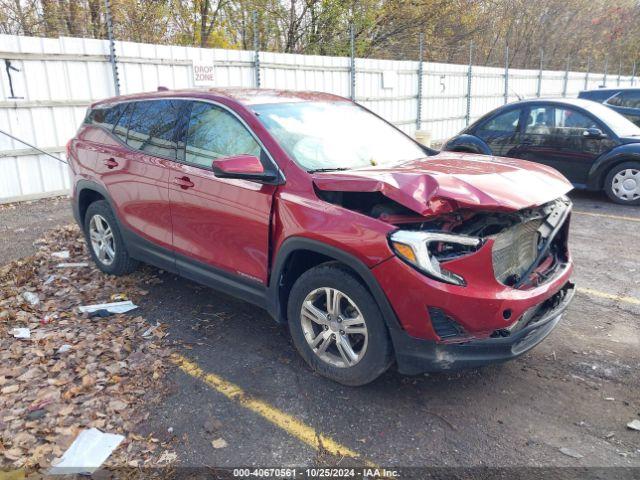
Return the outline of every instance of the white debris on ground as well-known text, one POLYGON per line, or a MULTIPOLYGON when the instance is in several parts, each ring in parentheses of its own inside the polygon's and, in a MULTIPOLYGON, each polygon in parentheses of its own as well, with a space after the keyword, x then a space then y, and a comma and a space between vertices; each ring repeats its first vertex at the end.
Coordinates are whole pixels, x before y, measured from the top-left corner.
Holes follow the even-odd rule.
POLYGON ((103 274, 92 265, 87 268, 66 267, 62 276, 54 252, 69 251, 70 265, 89 265, 83 238, 77 226, 69 226, 50 231, 44 239, 35 243, 40 248, 35 255, 0 268, 0 469, 23 468, 44 471, 67 450, 83 431, 98 429, 107 434, 123 435, 124 439, 107 460, 105 466, 155 465, 163 450, 159 440, 136 435, 136 427, 148 418, 147 401, 157 400, 159 380, 164 373, 170 351, 163 346, 164 332, 161 325, 151 327, 142 317, 116 313, 104 318, 91 318, 89 313, 79 313, 78 306, 92 305, 110 298, 137 299, 148 293, 139 286, 160 282, 149 273, 139 273, 126 277, 115 277, 103 274))

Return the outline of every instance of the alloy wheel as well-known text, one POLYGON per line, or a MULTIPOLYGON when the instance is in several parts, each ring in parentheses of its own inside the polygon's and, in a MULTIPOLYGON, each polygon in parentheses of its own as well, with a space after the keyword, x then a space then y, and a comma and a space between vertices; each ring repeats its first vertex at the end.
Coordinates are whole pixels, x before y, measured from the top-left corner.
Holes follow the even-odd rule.
POLYGON ((89 235, 92 248, 96 256, 101 263, 105 265, 111 265, 114 261, 116 254, 115 241, 112 229, 104 217, 98 214, 94 214, 90 221, 89 228, 89 235))
POLYGON ((368 332, 365 320, 359 308, 346 294, 335 288, 324 287, 316 289, 309 293, 303 302, 300 315, 302 329, 306 340, 315 355, 328 364, 342 368, 352 367, 360 361, 366 353, 368 341, 368 332))
POLYGON ((628 168, 620 171, 613 178, 611 187, 613 192, 616 197, 622 200, 629 201, 640 199, 640 170, 632 168, 628 168))

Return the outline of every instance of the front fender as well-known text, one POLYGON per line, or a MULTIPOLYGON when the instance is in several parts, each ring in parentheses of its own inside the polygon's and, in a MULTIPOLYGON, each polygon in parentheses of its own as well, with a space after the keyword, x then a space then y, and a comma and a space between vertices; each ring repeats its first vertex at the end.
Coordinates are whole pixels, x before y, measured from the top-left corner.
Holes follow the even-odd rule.
POLYGON ((482 139, 470 134, 461 134, 447 141, 441 150, 448 151, 464 151, 478 154, 489 155, 493 154, 489 147, 482 139))
POLYGON ((268 296, 269 304, 267 308, 271 315, 280 322, 285 322, 286 305, 281 305, 279 292, 280 282, 288 261, 293 253, 300 250, 318 253, 335 260, 349 267, 360 277, 374 297, 388 326, 392 330, 401 328, 396 316, 384 292, 368 266, 359 259, 343 250, 320 241, 298 236, 286 239, 277 251, 268 288, 268 296))
POLYGON ((627 144, 616 147, 597 158, 591 167, 588 175, 587 184, 587 189, 600 190, 603 188, 604 180, 611 168, 618 164, 629 161, 636 161, 640 163, 640 144, 627 144))

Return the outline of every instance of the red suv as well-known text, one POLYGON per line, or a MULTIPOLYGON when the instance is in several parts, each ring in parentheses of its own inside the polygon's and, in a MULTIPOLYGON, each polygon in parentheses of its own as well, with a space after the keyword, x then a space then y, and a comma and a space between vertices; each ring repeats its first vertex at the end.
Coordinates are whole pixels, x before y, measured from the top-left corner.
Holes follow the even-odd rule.
POLYGON ((362 385, 375 379, 395 361, 401 373, 411 374, 476 366, 511 359, 531 349, 552 331, 573 296, 572 263, 567 247, 571 203, 565 195, 572 186, 554 169, 525 161, 449 152, 440 154, 421 145, 373 113, 341 97, 321 93, 236 89, 159 91, 110 99, 93 104, 68 150, 73 177, 73 212, 85 233, 90 253, 101 271, 119 276, 133 271, 141 260, 246 300, 266 309, 279 322, 288 324, 295 347, 310 366, 324 376, 347 385, 362 385))

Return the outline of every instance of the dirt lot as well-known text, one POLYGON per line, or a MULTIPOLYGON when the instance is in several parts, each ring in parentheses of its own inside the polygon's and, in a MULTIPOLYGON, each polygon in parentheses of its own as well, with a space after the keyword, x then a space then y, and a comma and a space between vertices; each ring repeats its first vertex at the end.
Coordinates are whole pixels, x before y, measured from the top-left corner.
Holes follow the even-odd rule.
MULTIPOLYGON (((571 235, 572 250, 577 265, 574 279, 580 289, 561 324, 543 344, 514 362, 461 373, 403 377, 392 370, 365 388, 345 388, 315 375, 307 369, 289 342, 287 333, 257 308, 169 274, 160 274, 164 283, 151 287, 139 310, 149 322, 163 322, 173 338, 182 342, 178 352, 211 376, 204 379, 172 367, 168 382, 168 394, 153 410, 148 423, 139 428, 171 444, 181 465, 248 466, 301 466, 350 462, 305 443, 305 429, 284 421, 272 411, 290 415, 318 434, 359 454, 359 460, 390 467, 433 466, 640 466, 640 432, 625 428, 627 423, 640 417, 640 209, 617 206, 594 194, 575 193, 571 235), (261 410, 228 393, 231 383, 266 406, 261 410), (222 438, 227 446, 214 448, 211 441, 222 438)), ((0 264, 30 253, 32 241, 49 227, 72 220, 66 200, 47 200, 14 207, 0 207, 0 264)), ((610 472, 602 478, 621 477, 610 472)))

